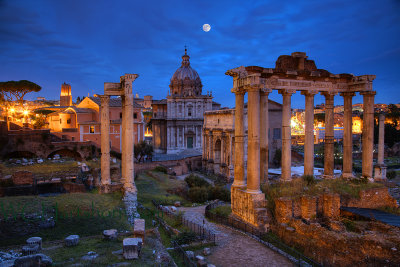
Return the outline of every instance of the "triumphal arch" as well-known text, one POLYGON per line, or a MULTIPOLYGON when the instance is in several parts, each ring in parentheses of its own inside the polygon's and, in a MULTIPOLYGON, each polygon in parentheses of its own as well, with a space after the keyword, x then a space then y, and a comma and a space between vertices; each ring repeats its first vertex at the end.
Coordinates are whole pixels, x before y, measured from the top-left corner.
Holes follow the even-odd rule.
POLYGON ((267 180, 268 169, 267 165, 268 155, 268 126, 268 94, 277 89, 283 98, 282 127, 282 140, 281 181, 291 181, 291 96, 298 90, 305 98, 305 134, 304 157, 304 175, 313 175, 314 163, 314 130, 313 126, 314 112, 314 96, 319 93, 325 97, 325 123, 324 178, 333 178, 334 170, 334 96, 339 93, 344 99, 343 178, 353 177, 352 166, 352 98, 358 91, 363 97, 363 109, 364 107, 362 146, 362 176, 372 179, 373 163, 374 106, 374 97, 376 93, 371 86, 376 75, 333 74, 326 70, 317 68, 314 60, 308 60, 305 52, 295 52, 290 55, 282 55, 277 59, 275 68, 265 68, 256 66, 240 67, 229 70, 225 73, 233 78, 233 87, 231 91, 235 94, 235 147, 234 180, 231 190, 231 202, 233 214, 254 225, 260 226, 266 215, 266 205, 265 196, 260 189, 260 180, 267 180), (244 128, 243 124, 244 95, 248 93, 248 115, 247 180, 244 176, 244 128))
POLYGON ((101 100, 101 183, 101 191, 105 193, 110 192, 111 179, 110 178, 110 117, 109 104, 110 96, 117 96, 121 97, 122 103, 122 131, 121 135, 122 141, 122 154, 121 171, 123 186, 125 192, 134 193, 136 192, 136 187, 134 181, 134 151, 133 110, 133 102, 134 96, 132 90, 132 83, 140 75, 136 74, 126 74, 120 77, 120 83, 114 83, 104 82, 104 95, 100 96, 101 100))

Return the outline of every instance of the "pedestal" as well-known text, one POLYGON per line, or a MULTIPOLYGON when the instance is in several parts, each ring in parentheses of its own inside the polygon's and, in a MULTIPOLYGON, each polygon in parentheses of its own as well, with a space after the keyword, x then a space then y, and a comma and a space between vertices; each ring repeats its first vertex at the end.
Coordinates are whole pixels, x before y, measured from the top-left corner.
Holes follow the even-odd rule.
POLYGON ((375 173, 374 178, 375 181, 384 180, 386 180, 387 167, 384 165, 375 165, 374 170, 375 173))

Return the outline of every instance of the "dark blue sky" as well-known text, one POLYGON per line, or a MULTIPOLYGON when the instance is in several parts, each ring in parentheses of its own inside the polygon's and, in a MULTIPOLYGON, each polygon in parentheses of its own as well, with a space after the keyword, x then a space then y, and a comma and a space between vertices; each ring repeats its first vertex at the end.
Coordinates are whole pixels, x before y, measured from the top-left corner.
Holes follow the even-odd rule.
MULTIPOLYGON (((203 93, 209 90, 213 91, 214 100, 228 106, 234 106, 234 96, 230 91, 232 79, 224 74, 226 70, 243 65, 258 65, 264 67, 274 67, 277 56, 297 51, 305 51, 310 59, 314 59, 318 67, 334 73, 373 74, 378 75, 373 85, 377 92, 376 103, 400 103, 400 0, 322 1, 240 1, 228 0, 176 1, 172 0, 150 1, 90 1, 0 0, 0 81, 28 79, 44 87, 41 92, 29 95, 27 99, 34 99, 38 96, 54 99, 58 98, 62 81, 71 84, 73 97, 96 93, 103 94, 103 82, 119 82, 119 76, 125 73, 136 73, 141 76, 134 82, 134 91, 141 96, 149 94, 158 99, 166 97, 170 78, 180 65, 185 43, 187 45, 192 67, 199 73, 203 83, 203 93), (211 24, 211 32, 201 31, 204 23, 211 24)), ((304 98, 299 92, 292 98, 293 107, 304 107, 304 98)), ((270 97, 281 103, 281 96, 274 92, 270 97)), ((343 102, 338 95, 335 99, 336 105, 343 102)), ((318 96, 315 103, 323 102, 323 97, 318 96)), ((362 98, 358 95, 353 102, 361 102, 362 98)))

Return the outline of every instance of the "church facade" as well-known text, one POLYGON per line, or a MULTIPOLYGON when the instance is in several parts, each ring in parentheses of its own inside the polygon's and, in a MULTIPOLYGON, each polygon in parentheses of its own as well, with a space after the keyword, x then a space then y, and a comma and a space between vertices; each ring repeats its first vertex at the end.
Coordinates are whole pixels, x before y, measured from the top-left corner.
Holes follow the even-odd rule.
POLYGON ((202 150, 203 140, 202 135, 204 116, 205 111, 215 110, 220 108, 220 104, 212 101, 213 98, 211 92, 204 95, 202 93, 202 83, 198 74, 190 65, 190 58, 185 48, 185 53, 182 57, 182 64, 173 75, 170 81, 170 89, 166 98, 162 100, 154 100, 152 105, 153 111, 152 125, 153 131, 153 143, 154 151, 158 153, 176 154, 185 150, 193 150, 197 151, 201 154, 202 150))

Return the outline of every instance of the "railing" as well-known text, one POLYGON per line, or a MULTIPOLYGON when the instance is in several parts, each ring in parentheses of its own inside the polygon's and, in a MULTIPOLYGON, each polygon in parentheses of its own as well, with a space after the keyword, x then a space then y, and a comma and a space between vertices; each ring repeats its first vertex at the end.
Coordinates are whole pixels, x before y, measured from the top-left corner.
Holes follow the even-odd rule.
POLYGON ((265 232, 261 231, 257 228, 243 221, 236 220, 230 217, 225 217, 211 212, 211 210, 219 206, 225 205, 224 203, 218 202, 207 205, 205 209, 205 216, 211 220, 215 221, 217 223, 226 225, 251 235, 262 241, 263 244, 277 251, 279 250, 284 252, 286 255, 288 254, 294 258, 298 266, 322 266, 322 265, 314 261, 298 251, 290 247, 285 244, 271 232, 265 232))
POLYGON ((175 252, 181 256, 183 265, 187 267, 195 267, 197 266, 189 257, 185 250, 175 241, 172 241, 175 252))
MULTIPOLYGON (((168 209, 163 208, 163 206, 165 206, 154 200, 152 200, 153 205, 157 208, 157 210, 161 212, 161 217, 161 219, 164 214, 169 217, 176 219, 181 219, 183 225, 190 229, 190 231, 194 232, 200 239, 205 240, 206 240, 215 244, 216 239, 216 235, 210 230, 205 227, 204 225, 205 221, 203 221, 203 225, 196 223, 186 219, 182 216, 183 217, 179 218, 180 216, 173 212, 168 209)), ((157 213, 157 217, 160 217, 158 214, 157 213)))

